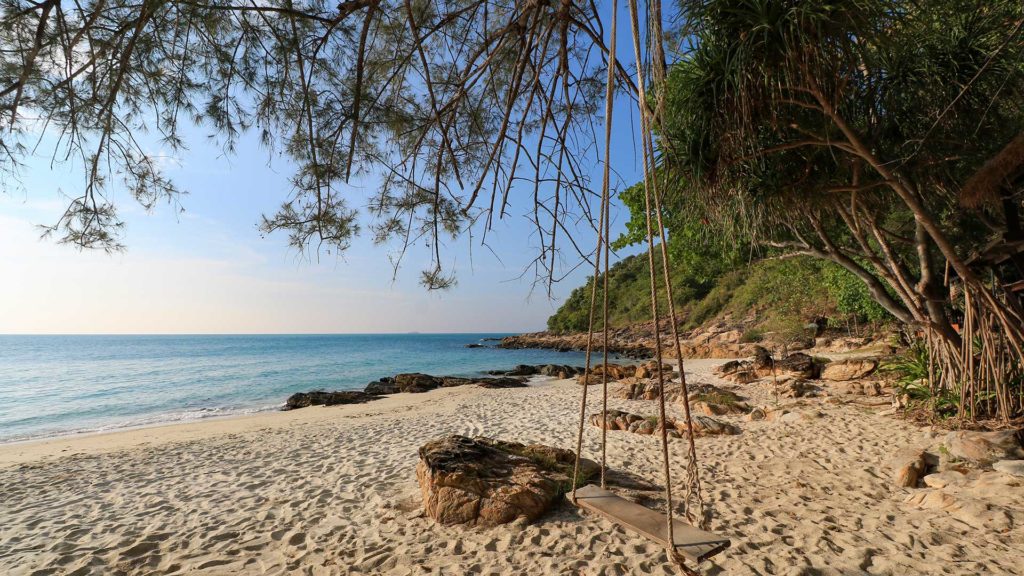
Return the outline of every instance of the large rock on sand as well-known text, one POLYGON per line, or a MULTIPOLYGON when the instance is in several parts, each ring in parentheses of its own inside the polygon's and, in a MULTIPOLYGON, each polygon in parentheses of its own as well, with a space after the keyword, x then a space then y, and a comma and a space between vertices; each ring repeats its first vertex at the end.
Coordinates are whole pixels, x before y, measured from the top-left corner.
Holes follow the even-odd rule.
POLYGON ((915 487, 923 476, 926 469, 926 453, 924 449, 911 447, 900 449, 893 458, 890 464, 894 474, 894 482, 897 487, 915 487))
POLYGON ((362 391, 335 391, 331 392, 321 391, 314 391, 306 393, 297 393, 290 396, 287 400, 284 409, 289 410, 307 407, 315 405, 326 405, 326 406, 363 403, 376 399, 376 395, 367 393, 362 391))
POLYGON ((957 431, 948 433, 943 443, 952 458, 971 461, 983 464, 987 464, 1000 460, 1024 458, 1024 448, 1021 443, 1024 438, 1024 429, 1015 431, 1007 430, 987 432, 979 431, 957 431))
MULTIPOLYGON (((789 355, 782 359, 774 363, 774 376, 790 376, 794 378, 817 378, 819 366, 815 362, 813 358, 805 353, 798 352, 789 355)), ((761 375, 765 376, 770 375, 767 373, 761 375)))
MULTIPOLYGON (((428 442, 419 449, 420 461, 417 467, 417 478, 421 489, 426 514, 441 524, 491 526, 508 523, 522 517, 532 521, 544 514, 571 486, 575 455, 572 451, 541 445, 526 445, 479 437, 475 438, 454 435, 428 442)), ((585 479, 593 475, 598 465, 584 459, 581 463, 581 476, 585 479)))

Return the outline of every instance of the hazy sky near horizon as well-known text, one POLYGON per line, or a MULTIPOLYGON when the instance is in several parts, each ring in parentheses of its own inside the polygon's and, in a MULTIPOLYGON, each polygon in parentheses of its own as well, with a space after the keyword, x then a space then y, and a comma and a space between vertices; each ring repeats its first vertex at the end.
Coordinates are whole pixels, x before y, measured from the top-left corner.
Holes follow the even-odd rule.
MULTIPOLYGON (((543 286, 533 287, 533 271, 522 272, 537 252, 538 242, 527 216, 533 186, 513 197, 511 216, 498 223, 488 237, 489 249, 479 245, 479 235, 447 242, 444 263, 458 272, 458 285, 447 291, 428 292, 418 284, 420 271, 429 266, 429 255, 422 246, 412 249, 394 280, 388 256, 396 246, 378 246, 361 236, 344 255, 301 254, 288 247, 284 233, 262 237, 255 226, 263 213, 271 214, 288 195, 291 166, 281 157, 268 166, 268 153, 250 137, 243 138, 235 154, 225 158, 218 147, 205 143, 205 130, 196 128, 187 151, 164 159, 168 175, 189 194, 180 199, 184 212, 165 204, 148 213, 121 191, 113 195, 127 227, 123 238, 128 250, 112 254, 78 250, 40 237, 39 225, 55 223, 67 205, 67 197, 82 190, 81 174, 67 167, 51 168, 46 145, 21 171, 17 180, 6 179, 0 198, 0 334, 181 333, 521 332, 544 329, 547 317, 592 270, 585 264, 556 285, 550 300, 543 286)), ((636 181, 639 166, 633 152, 629 106, 620 95, 616 108, 615 167, 620 174, 616 188, 636 181)), ((350 194, 350 204, 365 213, 366 199, 373 191, 372 185, 357 187, 350 194)), ((599 186, 600 164, 592 161, 592 181, 599 186)), ((613 212, 613 228, 621 228, 625 214, 613 212)), ((583 232, 580 245, 592 247, 594 235, 583 232)), ((564 270, 577 263, 567 249, 564 270)), ((168 155, 156 145, 151 154, 163 157, 168 155)))

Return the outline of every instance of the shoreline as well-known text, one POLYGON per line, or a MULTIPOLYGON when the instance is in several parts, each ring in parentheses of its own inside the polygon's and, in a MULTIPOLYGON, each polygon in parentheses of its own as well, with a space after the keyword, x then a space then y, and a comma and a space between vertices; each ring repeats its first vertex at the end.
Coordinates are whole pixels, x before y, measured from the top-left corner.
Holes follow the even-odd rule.
POLYGON ((300 409, 262 411, 249 414, 234 414, 189 421, 161 423, 112 430, 81 433, 0 443, 0 467, 50 460, 71 456, 87 456, 146 446, 151 447, 172 443, 202 440, 218 436, 285 428, 295 425, 320 424, 338 418, 357 420, 386 415, 387 411, 407 411, 436 402, 444 403, 482 389, 468 387, 438 388, 424 393, 400 393, 382 397, 371 403, 330 406, 312 406, 300 409))
MULTIPOLYGON (((425 516, 416 471, 420 448, 428 441, 454 434, 575 448, 582 387, 573 379, 507 389, 462 386, 392 395, 370 403, 310 408, 0 446, 0 573, 22 576, 34 574, 218 574, 237 573, 386 574, 666 574, 671 569, 662 547, 563 502, 537 521, 487 528, 445 527, 425 516)), ((933 444, 937 433, 851 402, 801 398, 783 400, 787 416, 753 421, 737 413, 715 417, 740 429, 736 435, 701 436, 696 441, 705 502, 713 508, 713 532, 732 539, 733 547, 700 567, 712 574, 798 574, 779 567, 807 568, 798 573, 929 575, 939 573, 1019 574, 1019 550, 1024 543, 1024 499, 1018 479, 995 472, 973 473, 958 487, 941 489, 894 487, 889 462, 899 448, 933 444), (921 500, 954 503, 949 509, 923 507, 921 500), (985 537, 963 539, 966 527, 985 537)), ((660 441, 654 436, 608 431, 607 460, 610 469, 656 483, 662 477, 660 441)), ((735 391, 754 407, 780 407, 769 384, 736 384, 715 375, 718 360, 688 360, 687 380, 735 391)), ((657 402, 609 396, 609 408, 647 416, 657 411, 657 402)), ((584 457, 601 454, 601 430, 589 425, 584 427, 584 457)), ((686 442, 671 440, 673 471, 684 470, 686 442)), ((680 495, 685 489, 685 474, 672 473, 672 489, 680 495)), ((601 394, 591 395, 587 413, 600 410, 601 394)), ((671 402, 668 416, 679 419, 682 408, 671 402)), ((659 509, 658 495, 646 504, 659 509)))

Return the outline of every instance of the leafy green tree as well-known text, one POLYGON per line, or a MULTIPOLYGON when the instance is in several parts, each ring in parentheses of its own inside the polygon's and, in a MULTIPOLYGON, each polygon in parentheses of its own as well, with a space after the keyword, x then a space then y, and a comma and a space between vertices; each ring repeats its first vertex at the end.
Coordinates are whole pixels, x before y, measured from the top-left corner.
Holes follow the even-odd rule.
MULTIPOLYGON (((777 257, 804 255, 830 260, 860 280, 874 301, 899 320, 937 336, 956 369, 943 371, 950 387, 974 368, 951 321, 960 310, 985 318, 978 329, 994 331, 993 355, 1009 359, 1010 371, 1018 370, 1024 353, 1024 320, 1019 301, 1001 287, 1021 269, 1019 248, 1015 254, 1017 271, 971 256, 998 248, 1011 254, 1021 233, 1019 214, 1024 185, 1024 5, 1015 1, 938 0, 924 3, 905 0, 681 0, 687 44, 666 85, 662 138, 663 166, 686 176, 686 185, 671 188, 685 204, 728 223, 740 205, 752 230, 751 243, 777 257), (963 291, 946 289, 952 279, 963 291)), ((1003 376, 981 374, 990 384, 1003 376)))

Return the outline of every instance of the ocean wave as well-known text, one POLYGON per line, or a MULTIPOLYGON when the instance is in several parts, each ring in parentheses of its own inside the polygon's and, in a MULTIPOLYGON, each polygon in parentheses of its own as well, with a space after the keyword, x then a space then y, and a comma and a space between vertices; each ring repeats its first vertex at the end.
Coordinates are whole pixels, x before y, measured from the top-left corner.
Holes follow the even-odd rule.
POLYGON ((44 430, 28 434, 5 437, 0 437, 0 444, 12 443, 63 437, 86 435, 145 428, 171 424, 183 423, 214 418, 232 417, 280 410, 284 404, 275 404, 241 408, 219 407, 205 407, 173 412, 151 414, 129 419, 71 429, 58 429, 44 430))

